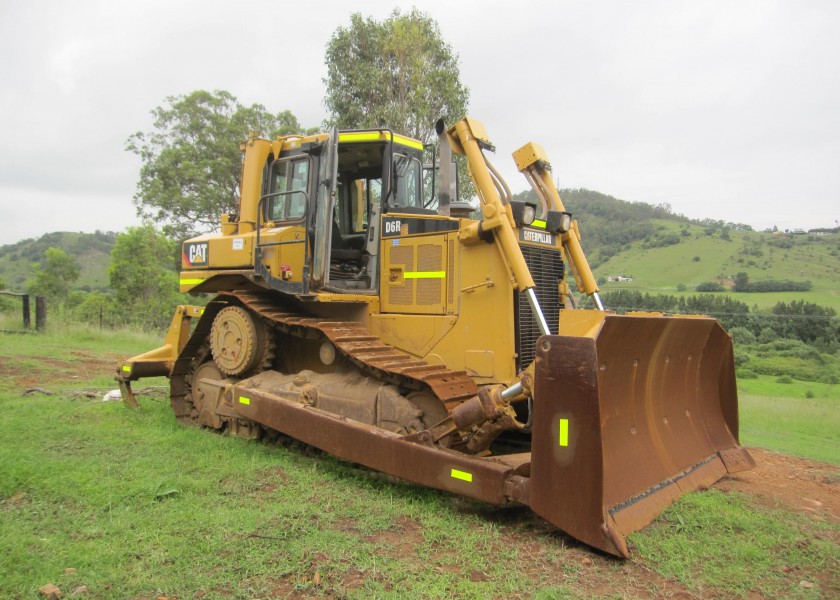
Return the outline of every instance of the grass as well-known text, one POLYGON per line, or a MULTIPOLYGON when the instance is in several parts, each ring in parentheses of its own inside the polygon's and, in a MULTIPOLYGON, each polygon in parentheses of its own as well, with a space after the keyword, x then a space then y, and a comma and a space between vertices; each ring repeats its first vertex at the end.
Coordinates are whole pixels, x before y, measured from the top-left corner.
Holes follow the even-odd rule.
POLYGON ((0 596, 31 597, 38 585, 51 580, 69 589, 84 583, 96 597, 124 597, 204 591, 213 597, 252 598, 283 592, 347 592, 345 581, 361 579, 353 595, 363 597, 416 588, 423 597, 461 596, 467 593, 500 596, 528 585, 524 577, 503 570, 513 551, 503 549, 488 568, 492 583, 472 582, 461 574, 488 570, 486 555, 499 543, 500 533, 491 522, 452 510, 452 497, 429 490, 389 482, 327 457, 228 438, 176 426, 165 403, 144 401, 142 409, 132 412, 117 403, 67 401, 49 397, 17 398, 7 394, 0 396, 6 416, 0 426, 0 437, 17 441, 0 449, 1 496, 0 596), (470 547, 486 549, 484 559, 450 550, 453 538, 470 547), (411 547, 403 548, 401 539, 407 535, 411 547), (33 413, 41 416, 33 430, 33 413), (404 551, 415 557, 405 561, 404 551))
POLYGON ((773 377, 760 376, 756 379, 740 380, 739 386, 741 391, 739 395, 741 442, 749 446, 757 446, 840 465, 840 385, 796 381, 786 384, 777 383, 773 377))
MULTIPOLYGON (((810 591, 797 586, 801 579, 838 571, 837 526, 803 519, 793 513, 754 505, 749 497, 713 491, 684 497, 650 528, 631 536, 636 548, 632 562, 618 561, 587 549, 524 509, 501 509, 397 481, 334 459, 297 444, 267 445, 177 426, 167 402, 142 396, 139 410, 71 393, 79 389, 113 387, 110 371, 118 357, 155 347, 160 338, 142 334, 56 327, 44 336, 0 335, 0 532, 0 598, 38 598, 37 588, 46 583, 59 584, 66 598, 76 586, 87 585, 89 598, 193 598, 341 597, 346 598, 566 598, 664 596, 693 591, 705 596, 738 597, 756 589, 767 597, 792 597, 837 591, 837 577, 810 591), (57 395, 21 395, 21 378, 35 381, 57 395), (784 566, 796 575, 780 576, 784 566)), ((806 420, 824 420, 822 413, 804 412, 806 420)), ((744 414, 745 436, 754 417, 744 414)))
POLYGON ((733 596, 758 595, 765 597, 787 597, 818 598, 832 592, 817 585, 811 588, 785 585, 794 564, 815 574, 828 574, 836 571, 840 562, 840 550, 829 534, 832 526, 799 515, 759 506, 744 495, 710 490, 683 498, 652 526, 633 535, 633 540, 643 555, 657 557, 655 569, 664 576, 676 579, 695 591, 702 593, 712 589, 724 590, 733 596))

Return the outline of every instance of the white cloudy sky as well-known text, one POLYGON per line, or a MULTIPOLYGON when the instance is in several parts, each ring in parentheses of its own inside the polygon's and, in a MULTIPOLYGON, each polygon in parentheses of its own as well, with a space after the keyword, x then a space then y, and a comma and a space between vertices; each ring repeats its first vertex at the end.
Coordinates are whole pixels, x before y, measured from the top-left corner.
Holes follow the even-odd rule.
MULTIPOLYGON (((538 141, 547 149, 562 187, 587 187, 628 200, 671 204, 675 211, 688 215, 785 228, 834 227, 840 208, 840 1, 565 1, 429 0, 415 3, 438 21, 443 35, 460 57, 462 81, 471 89, 470 114, 484 122, 498 149, 495 161, 515 193, 527 187, 514 168, 509 154, 528 140, 538 141)), ((259 102, 272 111, 291 110, 305 126, 317 126, 326 115, 323 106, 324 48, 332 32, 356 11, 382 20, 397 6, 408 10, 412 3, 395 0, 322 0, 318 2, 189 0, 99 1, 0 0, 0 245, 52 231, 120 230, 137 223, 132 202, 140 162, 123 148, 130 133, 151 128, 150 110, 169 97, 199 89, 231 91, 244 105, 259 102)))

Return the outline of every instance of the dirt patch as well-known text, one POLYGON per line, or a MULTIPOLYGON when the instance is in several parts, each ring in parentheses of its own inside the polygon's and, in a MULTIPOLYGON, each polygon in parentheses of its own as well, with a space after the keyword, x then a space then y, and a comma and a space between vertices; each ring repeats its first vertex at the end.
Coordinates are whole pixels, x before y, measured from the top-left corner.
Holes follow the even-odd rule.
POLYGON ((715 487, 724 491, 737 491, 753 496, 763 504, 773 507, 781 505, 819 520, 834 523, 840 522, 840 468, 803 458, 780 454, 757 448, 751 448, 750 452, 757 463, 757 468, 722 479, 715 487))
POLYGON ((23 391, 34 386, 44 388, 69 385, 78 380, 88 380, 114 371, 115 366, 121 358, 117 355, 93 355, 80 351, 72 351, 73 360, 62 360, 50 357, 34 356, 28 356, 23 360, 15 358, 0 358, 0 376, 11 388, 23 391))
POLYGON ((416 547, 424 541, 421 525, 415 521, 404 516, 400 516, 394 525, 388 529, 365 537, 363 541, 379 546, 387 546, 389 554, 402 557, 410 556, 416 552, 416 547))

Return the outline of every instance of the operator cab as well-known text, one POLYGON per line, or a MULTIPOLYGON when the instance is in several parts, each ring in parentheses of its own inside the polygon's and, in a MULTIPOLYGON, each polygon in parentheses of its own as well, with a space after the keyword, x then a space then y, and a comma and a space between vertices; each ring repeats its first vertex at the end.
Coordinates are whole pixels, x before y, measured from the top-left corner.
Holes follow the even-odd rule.
MULTIPOLYGON (((333 179, 329 179, 332 195, 320 194, 315 219, 313 281, 317 282, 319 265, 318 252, 329 252, 329 269, 324 274, 323 284, 316 286, 329 291, 346 291, 356 293, 375 293, 378 285, 379 249, 381 237, 380 227, 381 215, 390 213, 437 214, 424 206, 422 179, 423 175, 423 145, 418 141, 394 134, 387 130, 355 131, 338 133, 335 154, 337 161, 333 179), (328 202, 330 210, 323 210, 328 202)), ((321 161, 329 162, 329 157, 322 155, 321 161)), ((329 175, 322 165, 321 172, 329 175)), ((323 182, 319 192, 326 187, 323 182)))
POLYGON ((272 287, 279 290, 305 294, 314 291, 363 294, 376 294, 379 288, 380 252, 383 219, 396 214, 419 218, 438 218, 437 201, 428 180, 429 170, 423 165, 424 145, 419 141, 383 129, 336 132, 300 139, 277 138, 282 147, 266 157, 256 221, 258 255, 255 261, 259 275, 272 287), (274 273, 285 273, 286 264, 292 273, 302 271, 302 281, 297 283, 281 280, 274 273), (279 265, 273 270, 262 265, 272 260, 279 265))

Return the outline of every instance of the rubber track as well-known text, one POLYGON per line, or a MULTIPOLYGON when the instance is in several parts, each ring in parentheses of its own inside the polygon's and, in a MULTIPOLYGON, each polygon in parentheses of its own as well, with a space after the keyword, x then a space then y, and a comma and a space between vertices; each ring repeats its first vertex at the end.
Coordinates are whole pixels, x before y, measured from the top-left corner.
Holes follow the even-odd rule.
MULTIPOLYGON (((226 302, 234 301, 241 304, 270 322, 282 332, 298 336, 306 336, 307 330, 316 331, 328 339, 346 357, 364 371, 376 378, 413 389, 430 389, 449 410, 478 393, 476 383, 463 371, 452 371, 441 365, 430 364, 382 342, 380 338, 371 334, 365 326, 356 321, 314 318, 308 315, 289 311, 279 305, 275 296, 258 292, 225 292, 218 295, 208 306, 204 316, 190 341, 192 346, 198 347, 204 340, 194 339, 206 328, 209 334, 209 322, 226 302)), ((185 360, 182 369, 186 368, 192 356, 181 355, 185 360)), ((179 370, 177 362, 173 375, 179 370)))

